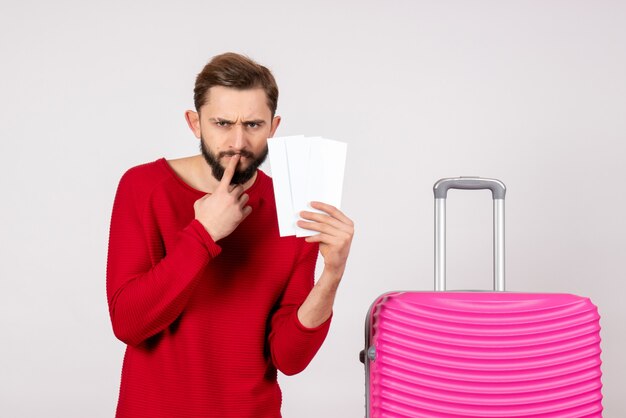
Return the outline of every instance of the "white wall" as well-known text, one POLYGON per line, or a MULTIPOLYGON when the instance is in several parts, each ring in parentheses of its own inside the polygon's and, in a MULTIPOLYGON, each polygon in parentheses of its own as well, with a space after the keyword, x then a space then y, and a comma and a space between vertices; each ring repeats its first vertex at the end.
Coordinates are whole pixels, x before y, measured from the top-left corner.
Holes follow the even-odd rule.
MULTIPOLYGON (((395 289, 429 290, 432 286, 432 183, 443 176, 474 175, 501 178, 507 185, 507 269, 509 290, 567 292, 590 296, 600 309, 602 320, 605 417, 626 416, 623 382, 626 371, 624 255, 626 251, 626 168, 623 142, 626 136, 626 2, 617 0, 575 1, 285 1, 82 1, 2 0, 0 7, 0 375, 0 417, 110 417, 114 414, 124 345, 112 336, 105 298, 105 267, 110 211, 117 183, 125 168, 163 156, 171 158, 197 153, 197 142, 184 123, 183 111, 191 107, 194 76, 212 55, 231 50, 247 54, 273 69, 281 89, 279 111, 284 120, 278 134, 321 135, 350 143, 343 208, 358 224, 350 262, 336 305, 333 328, 321 352, 304 374, 282 379, 285 417, 363 417, 363 369, 356 356, 363 343, 363 319, 371 301, 382 292, 395 289)), ((449 276, 452 289, 490 286, 490 200, 487 194, 450 193, 449 276)))

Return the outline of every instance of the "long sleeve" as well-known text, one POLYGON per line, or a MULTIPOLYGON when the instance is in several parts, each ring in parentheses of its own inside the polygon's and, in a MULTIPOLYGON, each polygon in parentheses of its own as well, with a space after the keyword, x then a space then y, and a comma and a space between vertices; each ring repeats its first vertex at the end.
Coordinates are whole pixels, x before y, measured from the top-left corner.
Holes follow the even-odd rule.
POLYGON ((272 361, 276 368, 286 375, 294 375, 305 369, 317 352, 326 338, 331 322, 330 317, 326 322, 315 328, 307 328, 300 323, 297 314, 298 309, 307 296, 313 286, 314 273, 318 250, 318 246, 314 244, 309 244, 302 242, 299 257, 295 265, 290 279, 276 311, 272 317, 269 342, 272 361))
POLYGON ((271 180, 260 170, 255 182, 247 191, 252 212, 230 235, 215 243, 200 223, 194 219, 194 202, 207 194, 188 186, 164 159, 130 169, 121 179, 114 202, 111 223, 107 272, 107 295, 114 334, 127 344, 116 417, 191 418, 280 418, 281 394, 277 379, 277 369, 286 374, 294 374, 306 367, 323 342, 328 330, 328 322, 315 329, 308 329, 298 322, 297 311, 312 289, 318 246, 293 237, 280 237, 271 180))
POLYGON ((113 207, 110 230, 107 266, 107 293, 110 315, 115 335, 124 342, 130 345, 137 345, 168 327, 182 312, 195 286, 199 274, 211 259, 220 253, 220 247, 212 241, 210 236, 199 222, 194 220, 178 233, 176 245, 160 259, 156 258, 153 248, 160 245, 162 238, 156 224, 148 221, 146 213, 147 200, 144 179, 134 174, 132 170, 124 175, 119 184, 113 207))

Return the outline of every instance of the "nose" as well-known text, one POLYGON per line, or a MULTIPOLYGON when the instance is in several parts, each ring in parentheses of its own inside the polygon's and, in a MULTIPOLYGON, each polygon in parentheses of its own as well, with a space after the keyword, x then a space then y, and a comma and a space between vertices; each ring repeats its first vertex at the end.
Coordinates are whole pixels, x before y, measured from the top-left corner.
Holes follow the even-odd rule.
POLYGON ((232 148, 236 150, 240 150, 244 148, 246 144, 246 137, 245 128, 242 123, 238 123, 234 125, 233 136, 232 148))

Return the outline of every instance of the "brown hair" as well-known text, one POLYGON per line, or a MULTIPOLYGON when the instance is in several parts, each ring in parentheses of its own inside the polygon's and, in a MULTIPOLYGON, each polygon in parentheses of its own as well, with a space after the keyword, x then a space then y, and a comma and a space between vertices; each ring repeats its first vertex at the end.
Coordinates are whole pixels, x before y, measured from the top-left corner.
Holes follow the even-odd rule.
POLYGON ((214 86, 223 86, 242 90, 244 89, 261 88, 265 91, 267 98, 267 104, 271 111, 273 117, 276 111, 278 98, 278 88, 275 80, 269 69, 259 64, 247 57, 236 53, 229 52, 213 57, 210 61, 197 76, 194 91, 194 103, 197 112, 206 103, 209 89, 214 86))

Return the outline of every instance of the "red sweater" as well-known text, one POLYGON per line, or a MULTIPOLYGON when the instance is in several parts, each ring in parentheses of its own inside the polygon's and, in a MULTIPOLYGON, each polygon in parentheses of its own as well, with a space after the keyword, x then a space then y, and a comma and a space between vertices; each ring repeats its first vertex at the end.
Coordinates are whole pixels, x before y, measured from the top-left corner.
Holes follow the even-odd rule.
POLYGON ((110 314, 115 335, 127 345, 123 368, 117 412, 117 418, 190 417, 280 418, 281 394, 277 381, 277 369, 288 375, 298 373, 306 367, 325 339, 330 321, 315 329, 307 329, 298 321, 297 310, 312 288, 317 246, 292 237, 279 238, 271 179, 260 170, 253 186, 248 191, 252 213, 232 234, 216 243, 194 217, 193 203, 206 194, 185 184, 163 159, 130 169, 121 179, 114 202, 110 232, 107 271, 107 291, 110 314))

